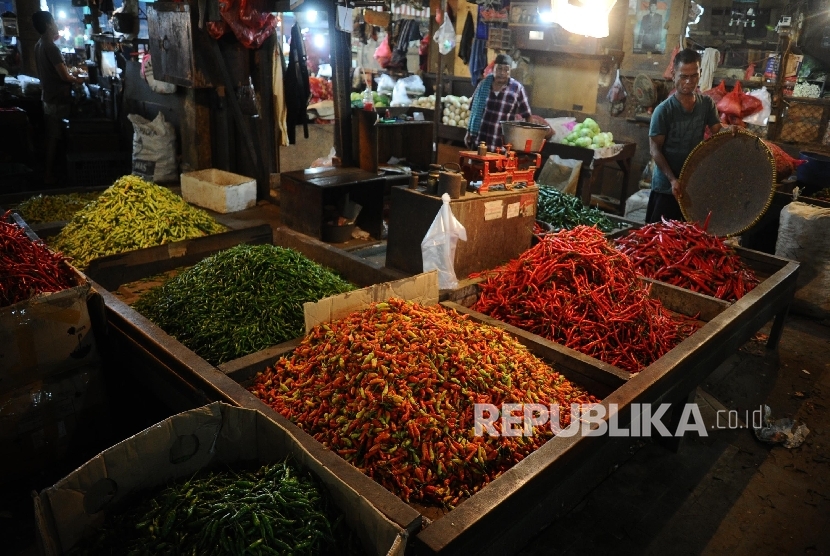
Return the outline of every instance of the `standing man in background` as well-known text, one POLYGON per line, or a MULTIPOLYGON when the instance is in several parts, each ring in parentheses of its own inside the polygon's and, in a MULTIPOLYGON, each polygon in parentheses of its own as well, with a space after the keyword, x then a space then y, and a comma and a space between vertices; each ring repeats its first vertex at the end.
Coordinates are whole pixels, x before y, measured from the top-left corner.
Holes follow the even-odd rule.
POLYGON ((500 122, 516 120, 518 116, 528 122, 532 116, 527 94, 522 84, 509 76, 513 61, 511 57, 505 54, 500 54, 496 57, 493 73, 482 80, 478 85, 471 99, 470 119, 465 139, 466 146, 473 150, 483 141, 491 151, 504 144, 500 122))
POLYGON ((44 180, 45 184, 55 184, 54 166, 58 143, 62 136, 62 121, 69 116, 72 93, 72 83, 83 83, 83 79, 70 75, 60 51, 55 42, 59 36, 58 28, 50 12, 46 11, 37 11, 32 16, 33 26, 41 36, 35 47, 35 58, 38 74, 42 88, 42 98, 46 131, 46 167, 44 180))
POLYGON ((670 220, 684 220, 678 201, 683 195, 682 185, 678 180, 682 168, 691 151, 703 140, 706 127, 710 128, 712 134, 717 133, 723 128, 714 102, 711 98, 696 91, 700 75, 701 56, 697 51, 688 48, 679 52, 674 60, 673 73, 675 92, 656 107, 652 115, 649 132, 650 153, 655 163, 646 215, 646 223, 658 222, 663 218, 670 220))

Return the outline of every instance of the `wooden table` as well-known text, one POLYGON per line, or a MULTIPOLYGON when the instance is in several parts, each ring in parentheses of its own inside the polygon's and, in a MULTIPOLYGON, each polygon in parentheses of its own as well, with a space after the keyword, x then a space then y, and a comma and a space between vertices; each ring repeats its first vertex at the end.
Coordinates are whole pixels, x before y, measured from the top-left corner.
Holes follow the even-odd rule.
POLYGON ((600 188, 596 187, 601 184, 602 170, 606 168, 622 171, 623 177, 620 194, 619 204, 617 209, 620 215, 624 215, 630 179, 631 160, 636 152, 636 143, 624 143, 621 151, 617 155, 606 158, 594 158, 594 150, 580 147, 576 147, 557 143, 547 143, 542 150, 543 165, 549 156, 555 154, 564 159, 574 159, 582 161, 579 183, 577 189, 577 196, 581 198, 584 206, 590 206, 592 193, 600 188))
POLYGON ((287 227, 318 239, 322 237, 324 206, 333 205, 341 209, 347 193, 350 201, 360 204, 363 208, 355 221, 358 227, 379 239, 382 233, 384 196, 388 181, 375 173, 356 168, 321 167, 281 174, 280 200, 282 221, 287 227))

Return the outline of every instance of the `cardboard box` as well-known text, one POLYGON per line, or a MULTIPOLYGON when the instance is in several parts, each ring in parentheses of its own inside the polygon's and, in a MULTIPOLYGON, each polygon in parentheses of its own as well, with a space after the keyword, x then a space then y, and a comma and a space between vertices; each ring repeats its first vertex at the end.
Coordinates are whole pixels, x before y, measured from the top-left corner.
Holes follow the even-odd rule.
POLYGON ((388 282, 324 298, 316 302, 307 302, 303 304, 306 335, 315 325, 344 318, 353 312, 368 308, 371 303, 386 301, 392 297, 396 297, 423 305, 436 305, 439 301, 438 272, 433 271, 394 281, 388 282))
POLYGON ((335 503, 344 513, 344 519, 358 535, 368 554, 402 556, 406 545, 406 532, 390 521, 353 488, 334 474, 326 464, 310 454, 293 435, 258 411, 234 407, 218 402, 173 416, 106 450, 54 485, 42 491, 34 500, 38 537, 43 554, 56 555, 68 551, 101 524, 108 512, 118 508, 120 502, 132 493, 162 485, 176 479, 190 477, 200 470, 211 467, 223 468, 241 462, 278 462, 291 455, 295 464, 312 471, 327 487, 335 503), (185 443, 197 449, 189 459, 172 464, 171 449, 185 443))
POLYGON ((31 475, 53 464, 64 456, 72 444, 84 443, 93 439, 79 437, 90 434, 92 421, 100 420, 106 411, 103 377, 98 363, 87 366, 44 379, 14 390, 0 396, 0 457, 0 483, 8 482, 22 476, 31 475))
POLYGON ((0 394, 59 373, 94 363, 98 358, 87 305, 87 298, 91 287, 85 276, 74 270, 76 286, 60 292, 39 296, 0 309, 0 394))
POLYGON ((221 213, 230 213, 253 207, 256 203, 256 181, 252 178, 217 169, 207 169, 198 171, 181 174, 181 185, 182 197, 189 203, 221 213))

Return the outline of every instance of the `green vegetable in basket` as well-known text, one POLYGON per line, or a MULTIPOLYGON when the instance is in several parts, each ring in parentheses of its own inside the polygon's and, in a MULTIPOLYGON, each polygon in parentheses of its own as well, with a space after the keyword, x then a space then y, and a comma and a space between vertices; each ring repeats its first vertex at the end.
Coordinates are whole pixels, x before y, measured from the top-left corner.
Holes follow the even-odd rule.
POLYGON ((158 287, 148 290, 133 307, 210 363, 216 365, 304 335, 305 330, 303 304, 355 289, 352 285, 294 250, 270 245, 239 245, 207 258, 158 287))
POLYGON ((310 555, 359 554, 361 550, 356 536, 348 530, 341 511, 335 506, 318 480, 308 472, 299 472, 289 463, 276 463, 251 472, 224 470, 200 474, 135 496, 107 516, 101 528, 70 551, 70 555, 114 554, 154 556, 164 554, 283 554, 310 555))
POLYGON ((76 214, 49 246, 74 259, 73 265, 84 270, 93 259, 116 254, 227 231, 227 228, 218 223, 206 212, 191 206, 180 197, 167 189, 134 176, 124 176, 103 192, 96 201, 90 203, 76 214))
POLYGON ((606 233, 614 229, 614 225, 603 212, 595 208, 588 208, 583 206, 581 201, 577 197, 563 193, 554 187, 540 184, 539 189, 537 207, 537 219, 552 225, 555 231, 566 229, 572 229, 579 225, 593 226, 606 233))

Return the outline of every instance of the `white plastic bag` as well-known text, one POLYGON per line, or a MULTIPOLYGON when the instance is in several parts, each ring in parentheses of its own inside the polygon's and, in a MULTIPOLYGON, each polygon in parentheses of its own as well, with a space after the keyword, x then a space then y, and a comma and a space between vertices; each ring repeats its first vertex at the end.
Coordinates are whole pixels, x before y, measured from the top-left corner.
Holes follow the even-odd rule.
POLYGON ((624 109, 624 104, 627 97, 627 93, 621 80, 619 68, 617 69, 615 81, 609 90, 607 97, 607 99, 611 105, 611 115, 614 116, 619 115, 624 109))
POLYGON ((571 133, 572 129, 565 126, 566 124, 575 122, 577 118, 571 117, 560 117, 556 118, 546 118, 546 121, 553 131, 553 135, 551 141, 560 143, 571 133))
POLYGON ((766 126, 771 112, 771 96, 765 86, 756 90, 752 90, 747 93, 748 94, 759 99, 762 104, 762 110, 743 118, 744 123, 761 126, 766 126))
POLYGON ((391 95, 394 89, 396 82, 394 79, 387 74, 383 73, 385 74, 381 74, 379 78, 376 78, 376 82, 378 83, 377 90, 378 94, 391 95))
POLYGON ((451 21, 447 12, 445 12, 443 18, 443 22, 435 35, 434 40, 438 43, 440 54, 445 55, 452 51, 456 44, 456 34, 451 21))
POLYGON ((392 107, 405 107, 410 106, 411 102, 407 94, 406 88, 403 80, 398 80, 395 85, 392 94, 392 99, 390 105, 392 107))
POLYGON ((159 182, 173 181, 179 179, 176 158, 176 134, 173 125, 165 121, 164 114, 160 112, 152 122, 136 114, 128 114, 128 118, 133 124, 134 128, 132 162, 132 173, 150 181, 159 182))
POLYGON ((439 289, 454 289, 459 285, 454 269, 454 262, 457 242, 460 238, 463 242, 467 240, 466 229, 453 215, 450 205, 450 196, 446 192, 442 196, 443 204, 421 243, 423 266, 423 272, 437 270, 439 274, 439 289))
POLYGON ((412 75, 398 81, 402 82, 405 87, 407 94, 411 96, 423 96, 425 93, 425 87, 420 75, 412 75))
POLYGON ((336 155, 335 147, 332 147, 328 155, 329 156, 317 158, 311 165, 311 168, 324 167, 330 167, 333 163, 333 159, 336 155))

